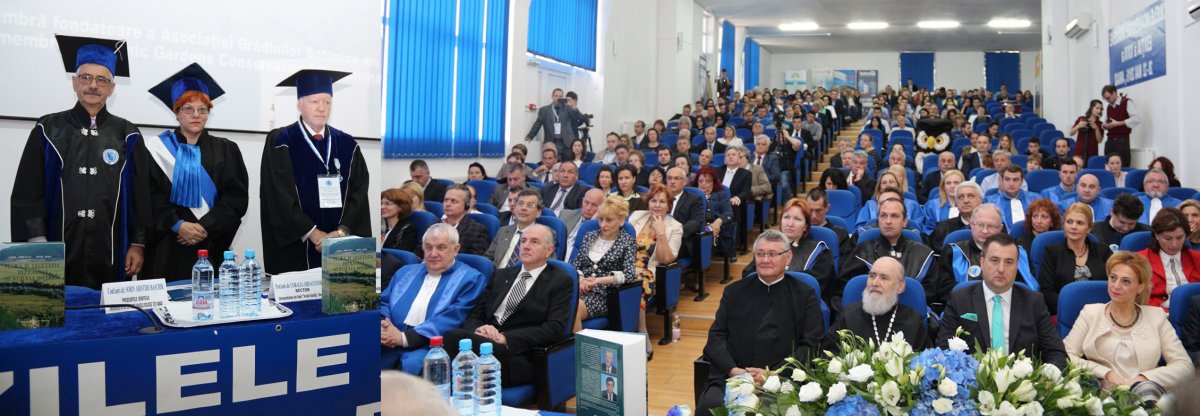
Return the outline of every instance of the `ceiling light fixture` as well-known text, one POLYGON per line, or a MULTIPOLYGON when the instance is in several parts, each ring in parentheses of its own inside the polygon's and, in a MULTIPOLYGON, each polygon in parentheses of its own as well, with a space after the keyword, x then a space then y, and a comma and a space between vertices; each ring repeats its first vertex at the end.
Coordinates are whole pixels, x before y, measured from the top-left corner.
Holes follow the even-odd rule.
POLYGON ((819 29, 819 25, 814 22, 795 22, 793 23, 786 23, 778 25, 779 30, 784 31, 810 31, 819 29))
POLYGON ((988 26, 994 28, 1026 28, 1031 26, 1031 21, 1023 19, 1018 19, 996 18, 988 22, 988 26))
POLYGON ((933 20, 929 21, 922 21, 917 23, 917 27, 924 29, 950 29, 957 28, 961 25, 958 21, 948 20, 933 20))
POLYGON ((886 22, 880 21, 867 21, 863 22, 852 22, 847 24, 847 28, 853 30, 876 30, 885 29, 890 25, 886 22))

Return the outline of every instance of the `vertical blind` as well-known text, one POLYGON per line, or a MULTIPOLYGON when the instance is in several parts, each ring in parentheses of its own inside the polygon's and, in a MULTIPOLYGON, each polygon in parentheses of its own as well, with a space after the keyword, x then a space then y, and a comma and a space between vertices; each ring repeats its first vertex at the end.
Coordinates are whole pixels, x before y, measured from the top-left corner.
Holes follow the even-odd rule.
POLYGON ((1018 52, 985 52, 985 76, 987 89, 994 92, 999 91, 1001 84, 1006 84, 1010 93, 1020 90, 1020 56, 1018 52))
POLYGON ((531 53, 592 71, 596 71, 596 50, 597 0, 530 0, 527 50, 531 53))
POLYGON ((744 79, 744 86, 743 91, 748 92, 759 85, 759 73, 760 55, 759 44, 751 39, 747 38, 744 45, 745 70, 744 79))
POLYGON ((911 77, 916 87, 923 87, 932 90, 934 77, 934 52, 904 52, 900 54, 900 70, 901 74, 900 85, 907 85, 907 80, 911 77))
POLYGON ((504 112, 507 53, 508 0, 470 0, 415 2, 394 0, 389 2, 385 22, 384 130, 383 134, 384 156, 389 158, 444 157, 503 157, 505 132, 504 112))
POLYGON ((721 30, 721 53, 719 65, 721 70, 726 70, 728 78, 732 81, 734 77, 735 53, 735 26, 727 20, 722 23, 721 30))

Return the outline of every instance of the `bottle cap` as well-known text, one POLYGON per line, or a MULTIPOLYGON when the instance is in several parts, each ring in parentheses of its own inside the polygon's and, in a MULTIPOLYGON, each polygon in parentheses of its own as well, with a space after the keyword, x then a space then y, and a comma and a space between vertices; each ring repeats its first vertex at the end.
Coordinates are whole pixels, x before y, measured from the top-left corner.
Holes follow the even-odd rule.
POLYGON ((443 344, 443 338, 440 336, 434 336, 429 339, 430 346, 433 347, 441 347, 443 344))
POLYGON ((480 345, 480 354, 483 355, 488 355, 493 353, 493 344, 489 342, 485 342, 480 345))
POLYGON ((248 258, 255 258, 255 255, 256 253, 254 249, 246 249, 245 252, 245 257, 248 258))
POLYGON ((198 257, 208 258, 208 250, 202 249, 200 250, 198 250, 198 257))
POLYGON ((463 339, 459 341, 459 348, 460 352, 471 351, 472 349, 472 340, 470 339, 463 339))
POLYGON ((228 260, 232 260, 234 257, 234 253, 231 251, 225 251, 224 254, 224 259, 228 260))

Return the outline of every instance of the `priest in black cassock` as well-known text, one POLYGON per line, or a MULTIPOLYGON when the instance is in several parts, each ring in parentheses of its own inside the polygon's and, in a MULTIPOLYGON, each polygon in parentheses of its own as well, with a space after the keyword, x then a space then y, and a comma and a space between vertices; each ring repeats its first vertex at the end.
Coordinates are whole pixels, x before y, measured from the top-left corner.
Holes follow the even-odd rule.
POLYGON ((248 174, 239 147, 228 139, 210 135, 206 127, 214 101, 225 92, 199 64, 193 63, 151 89, 151 93, 172 110, 180 126, 143 141, 138 147, 138 163, 144 168, 150 192, 148 196, 152 212, 146 216, 152 244, 149 250, 148 269, 154 278, 165 278, 169 281, 189 278, 199 249, 209 250, 209 261, 220 265, 223 252, 229 249, 248 207, 248 174))
POLYGON ((739 280, 726 286, 702 355, 710 364, 708 380, 697 405, 697 415, 711 415, 711 409, 722 405, 726 379, 749 372, 759 384, 764 380, 766 368, 776 369, 782 366, 786 358, 795 357, 806 363, 816 349, 824 333, 823 318, 815 290, 800 280, 787 277, 785 271, 791 259, 790 241, 779 231, 769 230, 760 234, 754 244, 754 254, 758 271, 757 277, 739 280))
POLYGON ((115 90, 115 76, 129 77, 128 52, 123 41, 63 36, 57 38, 66 71, 76 73, 70 80, 79 102, 71 109, 41 117, 28 137, 16 174, 11 199, 11 219, 12 241, 23 242, 61 241, 65 244, 66 264, 66 284, 85 286, 97 289, 104 283, 118 281, 139 273, 143 264, 145 236, 138 217, 143 201, 136 199, 144 194, 135 188, 139 171, 134 159, 134 149, 141 137, 137 128, 131 123, 108 112, 106 102, 115 90))
POLYGON ((867 283, 862 295, 862 301, 847 305, 826 334, 822 348, 836 354, 840 352, 838 331, 847 329, 855 335, 879 345, 890 340, 894 333, 902 333, 905 339, 912 347, 914 351, 919 351, 932 347, 933 342, 923 316, 908 306, 899 303, 899 295, 906 290, 905 272, 902 263, 891 257, 880 257, 874 264, 868 276, 867 283))
POLYGON ((277 86, 297 88, 297 108, 301 115, 299 122, 271 131, 267 137, 261 167, 261 184, 260 189, 264 263, 265 271, 273 274, 321 267, 321 243, 323 238, 351 236, 369 237, 371 224, 368 196, 369 173, 360 149, 354 137, 327 125, 332 105, 332 83, 350 73, 321 70, 300 70, 277 86))

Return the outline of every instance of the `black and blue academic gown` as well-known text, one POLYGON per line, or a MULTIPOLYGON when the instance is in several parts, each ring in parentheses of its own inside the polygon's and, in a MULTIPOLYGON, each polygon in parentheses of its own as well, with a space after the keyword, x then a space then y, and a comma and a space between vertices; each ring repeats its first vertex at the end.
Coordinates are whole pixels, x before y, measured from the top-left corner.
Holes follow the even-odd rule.
POLYGON ((424 358, 429 349, 429 338, 443 335, 451 329, 459 328, 474 309, 490 283, 490 276, 486 276, 462 262, 456 261, 443 273, 428 303, 424 321, 415 325, 409 325, 404 322, 429 273, 424 263, 404 266, 396 271, 381 296, 380 312, 382 317, 390 319, 393 325, 405 335, 409 346, 395 348, 381 347, 381 369, 398 369, 416 375, 420 373, 424 358))
POLYGON ((355 139, 342 131, 326 126, 322 141, 317 142, 301 123, 297 122, 285 127, 274 130, 267 136, 261 167, 261 184, 260 188, 264 267, 267 273, 275 274, 321 267, 321 254, 306 237, 313 228, 326 232, 332 232, 340 228, 349 235, 371 237, 371 221, 367 193, 369 174, 365 160, 355 139), (325 175, 339 176, 341 199, 341 208, 320 208, 317 179, 325 175))
POLYGON ((66 243, 66 284, 99 288, 103 283, 124 280, 125 256, 131 244, 145 245, 144 230, 137 214, 145 202, 138 199, 144 194, 133 150, 142 136, 133 124, 102 109, 96 116, 96 128, 92 130, 90 114, 78 103, 70 110, 41 117, 28 137, 16 174, 11 201, 11 229, 13 242, 39 237, 66 243))
POLYGON ((229 249, 248 207, 248 174, 239 147, 228 139, 213 136, 206 130, 201 133, 195 145, 189 145, 179 128, 142 141, 138 148, 149 183, 149 196, 152 212, 148 219, 152 222, 151 245, 146 260, 152 278, 164 278, 169 281, 190 278, 197 250, 206 249, 213 264, 220 264, 223 252, 229 249), (172 203, 172 193, 176 176, 176 155, 184 145, 198 149, 202 168, 200 177, 201 203, 194 207, 172 203), (207 238, 190 247, 177 243, 178 229, 183 222, 197 223, 207 231, 207 238))
POLYGON ((900 237, 896 246, 892 246, 884 237, 864 242, 858 245, 850 256, 841 259, 840 275, 831 290, 833 294, 829 296, 836 304, 840 305, 840 298, 846 283, 855 276, 868 274, 876 260, 884 256, 893 257, 903 265, 906 275, 924 283, 927 280, 936 278, 937 270, 933 265, 935 253, 930 248, 919 242, 900 237))
MULTIPOLYGON (((954 287, 959 283, 967 281, 980 279, 981 271, 982 248, 972 239, 966 239, 945 245, 940 254, 941 272, 937 277, 938 281, 929 278, 922 282, 926 291, 928 303, 946 303, 954 287)), ((1018 246, 1018 276, 1027 286, 1036 290, 1039 286, 1036 276, 1029 265, 1028 254, 1023 247, 1018 246)))

